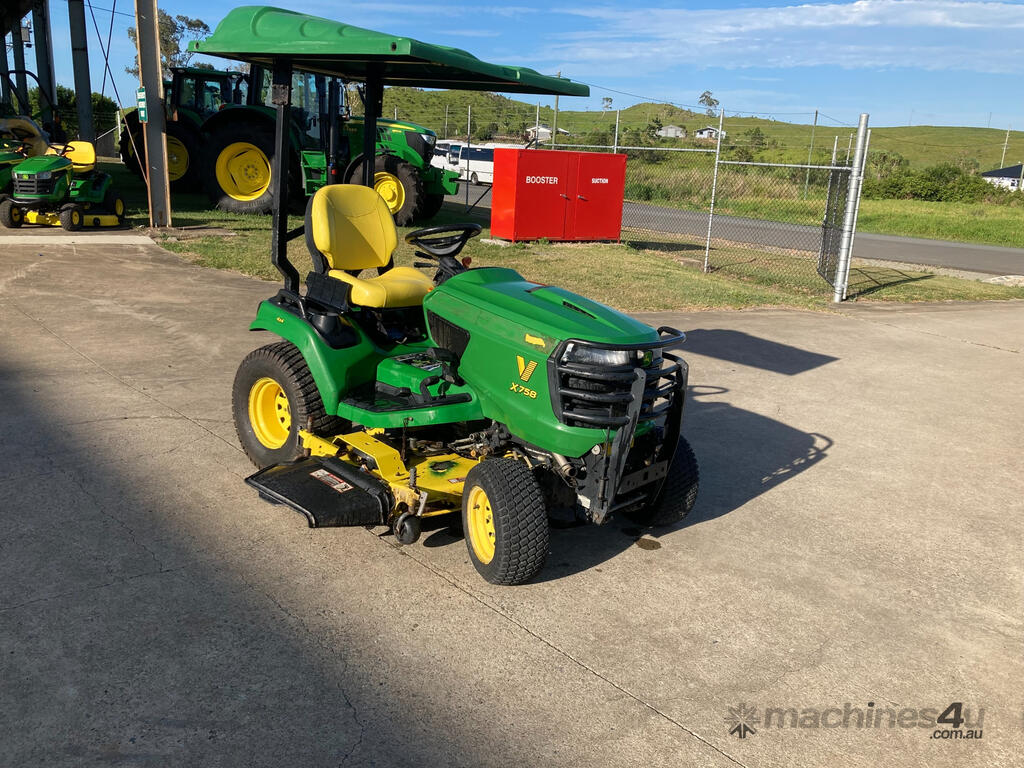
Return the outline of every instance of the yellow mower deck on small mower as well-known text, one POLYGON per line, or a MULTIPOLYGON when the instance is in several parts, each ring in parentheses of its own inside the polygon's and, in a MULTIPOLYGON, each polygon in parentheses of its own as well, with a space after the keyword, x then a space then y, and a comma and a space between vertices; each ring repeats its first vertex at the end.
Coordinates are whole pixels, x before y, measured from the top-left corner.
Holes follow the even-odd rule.
MULTIPOLYGON (((82 227, 116 227, 122 225, 117 216, 113 214, 101 214, 82 211, 82 227)), ((24 223, 51 226, 61 226, 59 213, 55 211, 46 212, 33 210, 23 210, 24 223)))
POLYGON ((427 517, 460 512, 466 475, 481 461, 454 454, 430 455, 408 454, 404 461, 399 451, 374 437, 380 430, 360 431, 328 438, 319 437, 305 430, 300 430, 301 443, 311 456, 334 456, 357 468, 361 467, 366 459, 371 459, 376 466, 371 472, 389 485, 395 500, 395 514, 401 505, 418 517, 427 517))

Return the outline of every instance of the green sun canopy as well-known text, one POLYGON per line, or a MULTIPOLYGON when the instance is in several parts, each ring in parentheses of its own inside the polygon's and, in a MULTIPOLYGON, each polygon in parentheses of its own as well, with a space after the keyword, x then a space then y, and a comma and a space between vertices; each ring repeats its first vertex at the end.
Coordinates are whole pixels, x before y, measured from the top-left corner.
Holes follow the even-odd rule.
POLYGON ((487 63, 460 49, 424 43, 411 38, 390 35, 322 18, 267 6, 244 6, 231 10, 209 38, 189 43, 189 51, 271 67, 275 58, 288 57, 296 70, 364 82, 368 76, 378 77, 385 85, 576 96, 589 96, 589 87, 566 79, 542 75, 529 68, 487 63))

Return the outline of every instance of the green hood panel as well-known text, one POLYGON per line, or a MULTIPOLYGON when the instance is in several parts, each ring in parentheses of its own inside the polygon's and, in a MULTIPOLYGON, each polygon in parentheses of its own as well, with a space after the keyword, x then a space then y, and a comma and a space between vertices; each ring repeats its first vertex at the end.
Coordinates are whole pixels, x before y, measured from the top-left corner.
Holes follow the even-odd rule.
MULTIPOLYGON (((429 310, 433 304, 443 302, 445 296, 454 298, 486 315, 507 318, 510 332, 521 345, 526 334, 544 337, 546 341, 576 338, 611 344, 643 343, 657 340, 657 333, 649 326, 604 305, 560 288, 529 282, 514 270, 502 268, 473 269, 452 278, 428 295, 424 306, 429 310)), ((547 352, 555 345, 547 343, 547 352)))
POLYGON ((71 161, 67 158, 56 155, 44 155, 35 157, 28 158, 17 167, 15 174, 19 176, 35 174, 48 171, 53 172, 58 172, 66 170, 72 166, 71 161))

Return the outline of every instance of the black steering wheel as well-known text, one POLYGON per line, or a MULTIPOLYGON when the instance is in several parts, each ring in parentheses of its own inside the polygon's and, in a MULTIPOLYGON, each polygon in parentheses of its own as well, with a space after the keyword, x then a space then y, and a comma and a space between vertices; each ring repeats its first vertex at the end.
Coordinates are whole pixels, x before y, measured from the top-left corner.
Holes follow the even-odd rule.
MULTIPOLYGON (((456 258, 469 240, 482 232, 480 224, 470 223, 468 224, 435 226, 410 232, 405 237, 405 241, 418 249, 415 255, 434 259, 437 264, 437 270, 434 276, 434 283, 439 285, 458 274, 467 271, 467 265, 456 258)), ((428 268, 435 265, 428 262, 414 262, 414 266, 428 268)))
POLYGON ((444 225, 425 228, 408 233, 404 238, 406 242, 423 251, 422 255, 435 258, 439 260, 444 257, 455 257, 464 247, 471 238, 477 236, 482 230, 481 225, 472 223, 453 225, 444 225))

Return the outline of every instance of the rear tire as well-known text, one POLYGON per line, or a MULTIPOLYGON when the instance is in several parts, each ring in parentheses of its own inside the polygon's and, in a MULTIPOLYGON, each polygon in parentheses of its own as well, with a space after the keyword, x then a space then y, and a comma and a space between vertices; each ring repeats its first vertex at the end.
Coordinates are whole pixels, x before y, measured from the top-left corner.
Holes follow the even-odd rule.
MULTIPOLYGON (((397 226, 409 226, 420 216, 426 198, 420 173, 414 166, 391 155, 380 155, 375 158, 374 168, 375 176, 375 187, 388 204, 397 226), (390 193, 389 185, 397 185, 402 188, 390 193)), ((363 174, 363 161, 359 160, 350 170, 347 179, 348 183, 362 184, 363 174)))
POLYGON ((60 226, 67 231, 75 232, 81 230, 83 226, 84 214, 82 206, 76 203, 71 203, 63 206, 60 210, 59 215, 60 226))
POLYGON ((642 525, 655 526, 668 526, 682 521, 692 510, 695 504, 699 488, 699 469, 696 457, 687 440, 681 436, 668 474, 657 497, 651 502, 639 510, 626 514, 630 519, 642 525))
POLYGON ((232 122, 214 129, 207 138, 201 172, 205 188, 211 200, 219 209, 234 213, 262 214, 272 211, 274 204, 271 170, 274 158, 274 134, 264 126, 254 126, 239 122, 232 122))
POLYGON ((105 210, 109 213, 117 216, 118 224, 124 224, 125 220, 125 203, 121 195, 117 193, 113 187, 110 187, 105 194, 103 204, 105 210))
POLYGON ((179 120, 166 125, 168 157, 168 168, 171 173, 170 188, 173 193, 198 191, 202 185, 201 163, 202 143, 200 132, 192 123, 179 120))
POLYGON ((137 112, 130 112, 125 118, 125 125, 119 137, 119 154, 126 167, 139 178, 144 178, 139 155, 144 153, 142 126, 138 119, 137 112), (132 142, 134 138, 134 146, 132 142))
POLYGON ((24 221, 24 215, 22 210, 9 199, 5 199, 0 204, 0 224, 6 228, 17 228, 21 227, 24 221))
POLYGON ((525 583, 535 576, 543 567, 549 549, 549 527, 543 493, 532 472, 525 464, 509 458, 495 458, 486 460, 472 468, 466 477, 462 502, 462 521, 470 558, 477 571, 490 583, 498 585, 513 585, 525 583))
POLYGON ((248 355, 241 363, 235 377, 232 395, 232 413, 240 444, 248 457, 258 468, 298 459, 304 453, 298 431, 306 428, 311 417, 313 433, 324 434, 340 431, 343 421, 326 413, 320 394, 301 352, 290 342, 283 341, 259 348, 248 355))

